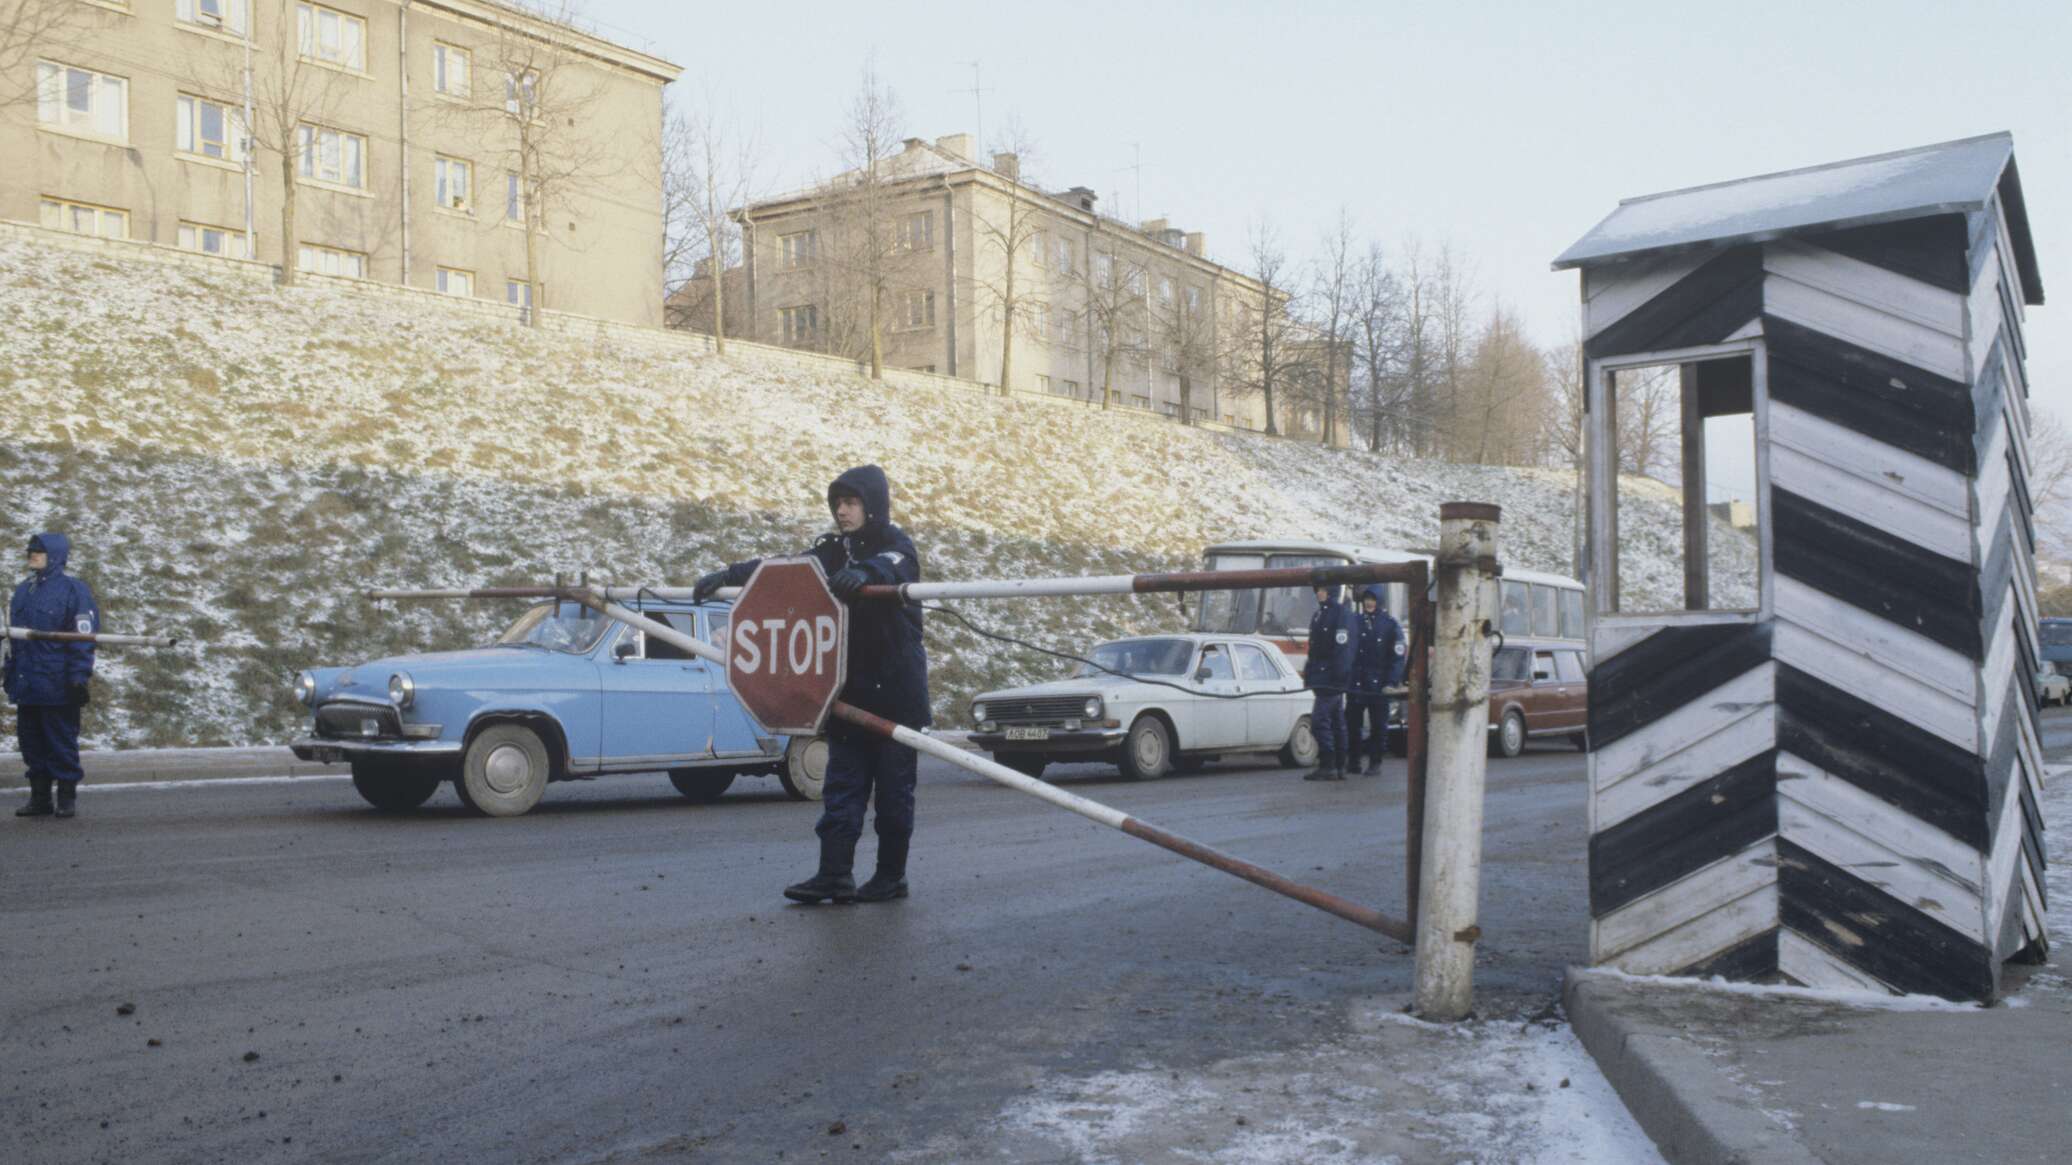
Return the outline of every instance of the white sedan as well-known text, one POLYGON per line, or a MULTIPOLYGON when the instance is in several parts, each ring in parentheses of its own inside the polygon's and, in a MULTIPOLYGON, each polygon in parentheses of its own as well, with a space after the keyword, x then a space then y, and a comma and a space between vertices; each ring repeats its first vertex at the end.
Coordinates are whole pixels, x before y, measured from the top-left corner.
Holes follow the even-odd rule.
POLYGON ((1309 725, 1310 696, 1293 666, 1271 640, 1247 635, 1183 634, 1115 640, 1095 647, 1067 679, 986 693, 972 701, 973 742, 1000 762, 1030 775, 1039 775, 1048 763, 1083 761, 1113 762, 1131 779, 1155 778, 1169 771, 1195 772, 1212 758, 1248 752, 1275 752, 1284 767, 1315 765, 1318 750, 1309 725))

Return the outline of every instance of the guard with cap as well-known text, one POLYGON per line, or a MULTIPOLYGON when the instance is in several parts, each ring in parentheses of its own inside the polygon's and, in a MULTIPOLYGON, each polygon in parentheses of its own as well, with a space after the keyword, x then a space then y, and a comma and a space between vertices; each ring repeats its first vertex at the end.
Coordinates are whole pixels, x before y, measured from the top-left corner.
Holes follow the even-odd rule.
MULTIPOLYGON (((18 817, 53 816, 66 819, 75 816, 78 784, 83 777, 78 746, 82 708, 89 702, 96 647, 92 642, 10 641, 0 677, 8 701, 16 706, 17 736, 31 790, 30 801, 15 812, 18 817)), ((8 607, 8 626, 47 632, 99 633, 99 615, 91 588, 65 572, 71 544, 63 533, 40 533, 28 540, 27 552, 28 576, 15 588, 8 607)))
POLYGON ((1305 687, 1314 692, 1310 726, 1319 748, 1319 765, 1303 778, 1310 781, 1344 781, 1347 743, 1345 704, 1357 649, 1355 616, 1344 600, 1342 585, 1318 585, 1314 590, 1318 606, 1311 619, 1304 675, 1305 687))
POLYGON ((1351 685, 1347 695, 1347 769, 1352 775, 1380 774, 1386 749, 1391 702, 1385 691, 1401 682, 1407 658, 1400 626, 1386 608, 1383 585, 1371 584, 1361 589, 1360 610, 1356 617, 1356 648, 1351 685))
MULTIPOLYGON (((910 538, 891 521, 891 489, 884 471, 873 464, 845 470, 828 488, 827 501, 838 531, 820 537, 804 552, 820 561, 835 597, 850 605, 848 672, 839 700, 918 731, 931 723, 922 611, 916 603, 854 600, 862 586, 918 582, 922 576, 918 555, 910 538)), ((830 721, 827 731, 829 747, 821 817, 815 829, 820 841, 819 867, 813 877, 784 889, 785 896, 797 902, 876 902, 907 897, 906 869, 914 818, 917 755, 912 749, 838 719, 830 721), (859 888, 851 870, 867 807, 875 799, 876 872, 859 888)), ((739 562, 699 578, 693 597, 702 602, 721 588, 744 585, 761 560, 739 562)))

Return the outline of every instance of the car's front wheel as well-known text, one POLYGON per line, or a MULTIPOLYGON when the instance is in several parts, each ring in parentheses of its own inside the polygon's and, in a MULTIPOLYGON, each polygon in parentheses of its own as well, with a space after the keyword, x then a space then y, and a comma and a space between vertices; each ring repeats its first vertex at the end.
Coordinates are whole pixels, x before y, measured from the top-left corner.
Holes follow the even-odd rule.
POLYGON ((415 771, 393 761, 364 759, 352 761, 351 774, 354 788, 365 801, 375 808, 387 812, 405 812, 418 808, 434 794, 440 783, 440 777, 434 773, 415 771))
POLYGON ((691 768, 668 771, 668 776, 672 784, 681 795, 696 803, 711 803, 724 794, 734 781, 737 775, 733 769, 691 768))
POLYGON ((1164 723, 1156 715, 1142 715, 1133 723, 1124 741, 1119 766, 1123 775, 1131 780, 1147 780, 1161 777, 1169 770, 1172 754, 1171 739, 1164 723))
POLYGON ((789 741, 779 773, 780 783, 789 797, 800 801, 818 801, 822 799, 828 758, 828 745, 825 737, 816 736, 807 738, 795 737, 789 741))
POLYGON ((1494 740, 1490 743, 1493 754, 1508 758, 1516 757, 1522 753, 1526 739, 1526 725, 1521 713, 1514 709, 1504 713, 1494 740))
POLYGON ((1305 715, 1299 718, 1288 740, 1279 751, 1277 759, 1280 766, 1288 768, 1314 767, 1318 760, 1319 748, 1311 728, 1309 716, 1305 715))
POLYGON ((457 793, 470 809, 485 816, 510 817, 524 814, 536 805, 543 795, 551 773, 551 757, 539 734, 519 724, 489 725, 476 735, 464 755, 461 774, 455 781, 457 793))

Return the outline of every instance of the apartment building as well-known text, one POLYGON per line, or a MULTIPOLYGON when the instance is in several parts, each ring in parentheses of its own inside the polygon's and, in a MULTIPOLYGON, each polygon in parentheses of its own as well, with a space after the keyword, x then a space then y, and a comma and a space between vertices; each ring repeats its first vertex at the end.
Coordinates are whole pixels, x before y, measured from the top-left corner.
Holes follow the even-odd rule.
POLYGON ((490 0, 18 0, 27 4, 70 4, 21 58, 23 100, 0 108, 0 218, 417 287, 451 294, 648 324, 662 323, 661 91, 680 71, 670 63, 490 0), (283 246, 284 165, 294 170, 294 254, 283 246), (528 277, 528 220, 537 222, 537 288, 528 277))
POLYGON ((878 256, 892 283, 881 305, 885 364, 954 375, 993 385, 1001 383, 1003 348, 1011 335, 1010 386, 1089 401, 1100 400, 1195 420, 1264 428, 1263 404, 1227 386, 1222 367, 1241 312, 1268 310, 1261 284, 1207 259, 1203 234, 1184 232, 1159 219, 1131 225, 1098 214, 1092 189, 1049 192, 1021 180, 1018 158, 1006 153, 978 162, 970 134, 911 140, 881 164, 882 193, 873 194, 875 224, 859 223, 854 175, 839 176, 824 186, 742 207, 748 320, 754 339, 860 357, 868 351, 868 295, 856 284, 859 247, 878 256))

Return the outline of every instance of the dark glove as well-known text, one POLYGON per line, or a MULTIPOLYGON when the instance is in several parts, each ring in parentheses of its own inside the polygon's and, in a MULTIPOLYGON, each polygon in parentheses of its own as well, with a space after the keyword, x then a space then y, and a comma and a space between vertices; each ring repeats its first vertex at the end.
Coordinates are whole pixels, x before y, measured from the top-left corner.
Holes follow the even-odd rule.
POLYGON ((705 574, 698 579, 693 590, 693 602, 704 602, 725 585, 727 572, 723 570, 705 574))
POLYGON ((846 602, 852 599, 862 587, 869 583, 869 576, 859 568, 851 566, 840 570, 828 580, 830 588, 836 597, 846 602))
POLYGON ((68 685, 67 693, 69 702, 73 705, 83 707, 90 703, 90 687, 86 682, 68 685))

